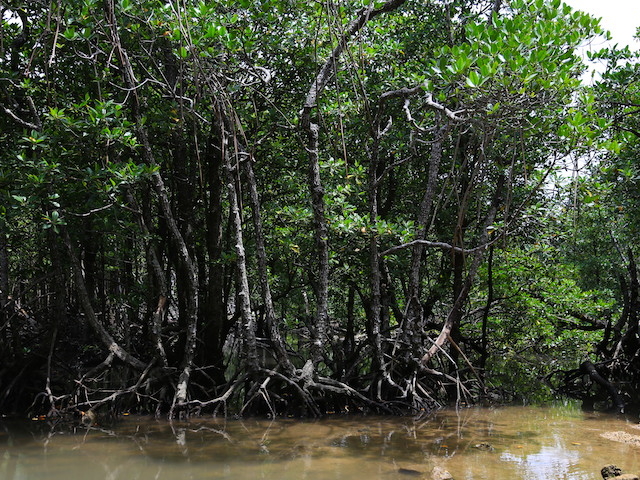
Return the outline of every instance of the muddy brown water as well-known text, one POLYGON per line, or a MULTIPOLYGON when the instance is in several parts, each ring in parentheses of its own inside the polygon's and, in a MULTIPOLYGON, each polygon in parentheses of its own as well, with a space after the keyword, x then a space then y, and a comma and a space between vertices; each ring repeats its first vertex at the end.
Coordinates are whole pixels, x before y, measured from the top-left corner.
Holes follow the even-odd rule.
POLYGON ((441 411, 427 419, 384 417, 331 417, 317 421, 248 419, 240 420, 201 419, 171 424, 150 418, 124 417, 111 427, 69 428, 51 431, 45 422, 0 422, 0 480, 148 480, 252 479, 367 480, 430 479, 446 470, 456 480, 511 479, 542 480, 599 480, 601 466, 612 463, 621 467, 625 473, 640 473, 640 430, 637 419, 586 413, 571 407, 502 407, 490 409, 473 408, 441 411), (601 435, 613 432, 623 432, 621 439, 638 438, 638 445, 611 440, 601 435))

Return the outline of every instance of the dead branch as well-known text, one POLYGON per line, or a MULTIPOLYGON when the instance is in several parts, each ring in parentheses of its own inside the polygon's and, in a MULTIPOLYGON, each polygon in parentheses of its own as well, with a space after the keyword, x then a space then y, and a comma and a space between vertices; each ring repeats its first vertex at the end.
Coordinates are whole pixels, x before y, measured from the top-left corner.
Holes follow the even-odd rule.
POLYGON ((436 242, 418 239, 410 242, 392 247, 380 253, 380 256, 386 256, 397 251, 412 247, 418 245, 446 250, 453 252, 465 254, 472 254, 485 249, 496 241, 496 238, 490 242, 471 249, 466 249, 443 242, 436 242))
POLYGON ((20 125, 35 131, 38 131, 42 128, 38 124, 32 123, 22 119, 16 115, 13 111, 6 107, 2 105, 0 105, 5 113, 14 121, 20 125))
POLYGON ((467 110, 452 111, 444 106, 434 101, 431 93, 428 93, 425 100, 426 104, 431 108, 435 110, 439 111, 443 113, 450 119, 457 122, 462 122, 466 120, 458 116, 460 114, 465 112, 467 110))

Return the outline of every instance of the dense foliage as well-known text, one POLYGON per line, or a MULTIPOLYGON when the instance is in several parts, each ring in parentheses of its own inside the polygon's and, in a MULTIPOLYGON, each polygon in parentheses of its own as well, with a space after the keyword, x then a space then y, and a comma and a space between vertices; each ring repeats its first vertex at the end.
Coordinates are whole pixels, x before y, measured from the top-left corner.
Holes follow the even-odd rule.
MULTIPOLYGON (((601 84, 586 89, 580 79, 585 67, 575 49, 601 32, 598 21, 558 1, 387 0, 310 2, 293 0, 228 1, 76 0, 57 2, 11 0, 2 7, 0 98, 0 196, 0 410, 59 414, 90 409, 153 411, 175 417, 199 411, 318 415, 331 411, 422 412, 451 401, 539 396, 541 378, 576 395, 587 387, 575 385, 570 370, 586 359, 597 362, 625 335, 637 339, 637 276, 633 260, 635 219, 637 69, 614 51, 599 54, 611 62, 601 84), (605 152, 588 176, 570 179, 561 170, 567 156, 584 159, 594 151, 605 152)), ((637 343, 624 343, 625 355, 640 350, 637 343)))

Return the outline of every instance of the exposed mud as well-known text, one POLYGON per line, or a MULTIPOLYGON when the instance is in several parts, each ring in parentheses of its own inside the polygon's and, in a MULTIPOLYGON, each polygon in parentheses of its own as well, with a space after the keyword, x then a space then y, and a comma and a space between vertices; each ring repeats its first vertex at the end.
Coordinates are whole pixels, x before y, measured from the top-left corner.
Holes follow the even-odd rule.
POLYGON ((630 434, 626 432, 620 431, 615 431, 611 432, 605 432, 600 434, 603 438, 614 441, 640 447, 640 436, 630 434))

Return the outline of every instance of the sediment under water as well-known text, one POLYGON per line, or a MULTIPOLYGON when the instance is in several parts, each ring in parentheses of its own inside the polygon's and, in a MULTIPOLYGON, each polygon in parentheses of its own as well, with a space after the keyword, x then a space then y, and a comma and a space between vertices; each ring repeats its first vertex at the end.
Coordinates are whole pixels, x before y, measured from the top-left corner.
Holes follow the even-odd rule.
POLYGON ((44 422, 13 422, 0 424, 0 478, 4 480, 145 480, 256 479, 363 480, 430 479, 447 471, 456 480, 478 480, 502 478, 533 480, 599 480, 601 466, 614 463, 628 473, 640 473, 640 427, 637 419, 585 412, 570 407, 502 407, 493 409, 475 408, 442 411, 429 418, 418 420, 412 418, 337 416, 315 421, 285 419, 272 421, 263 419, 228 420, 199 418, 186 422, 166 422, 144 417, 122 417, 114 425, 52 429, 44 422))

